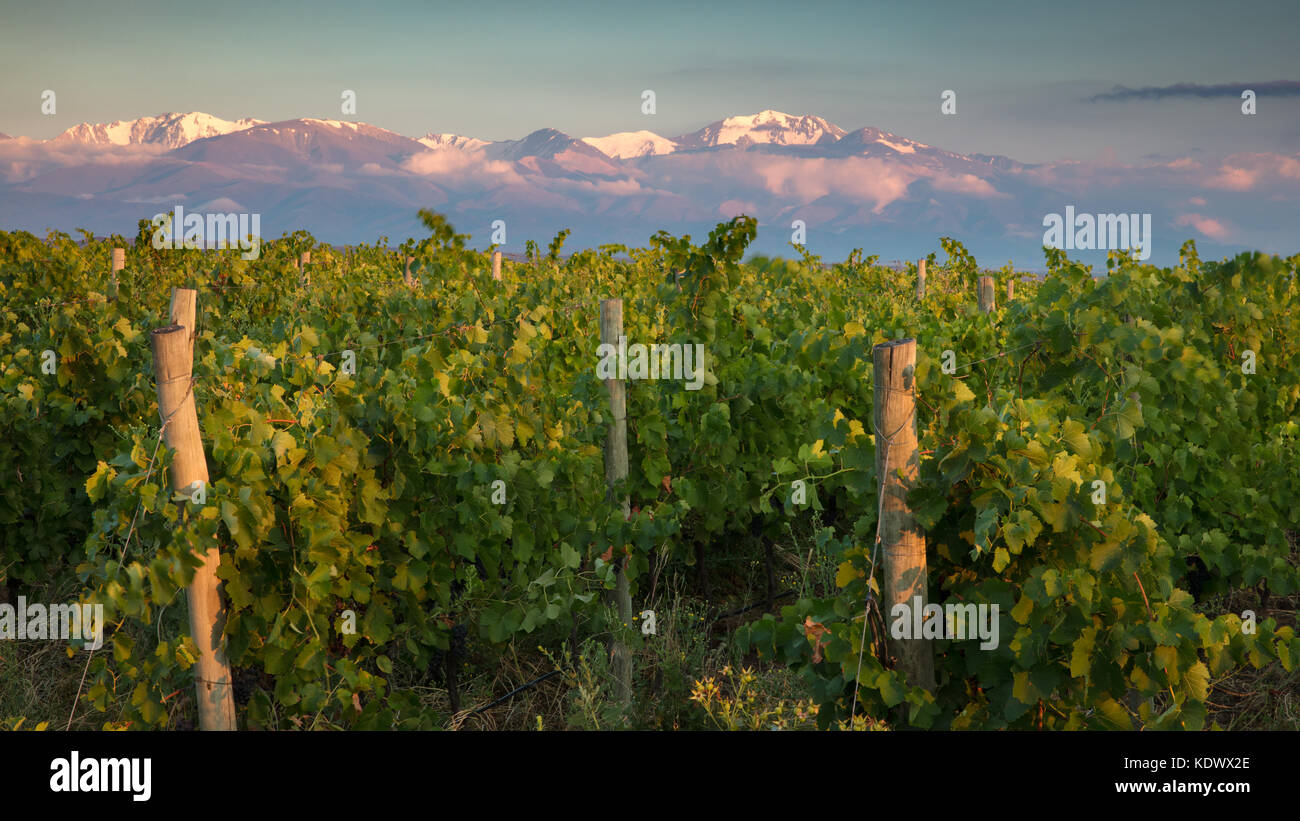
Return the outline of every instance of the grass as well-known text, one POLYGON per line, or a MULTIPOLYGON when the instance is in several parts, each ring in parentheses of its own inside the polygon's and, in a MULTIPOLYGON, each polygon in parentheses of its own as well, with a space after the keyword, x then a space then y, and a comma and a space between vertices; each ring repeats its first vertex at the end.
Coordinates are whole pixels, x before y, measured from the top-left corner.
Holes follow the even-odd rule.
MULTIPOLYGON (((1225 730, 1300 730, 1300 667, 1288 673, 1278 662, 1259 669, 1243 668, 1211 683, 1211 692, 1207 702, 1209 720, 1225 730)), ((1197 607, 1206 614, 1255 612, 1257 621, 1273 618, 1279 626, 1297 627, 1297 614, 1300 610, 1300 594, 1283 597, 1271 596, 1265 601, 1260 589, 1233 590, 1226 594, 1209 598, 1197 607)), ((1295 546, 1294 534, 1288 534, 1295 546)))
MULTIPOLYGON (((577 646, 549 652, 524 638, 494 652, 470 640, 460 674, 461 711, 454 714, 441 675, 398 665, 389 679, 393 690, 414 695, 422 709, 446 715, 444 729, 462 731, 608 729, 799 729, 815 727, 806 684, 790 669, 742 655, 729 640, 736 627, 781 607, 790 597, 769 604, 765 561, 732 559, 709 562, 713 601, 699 597, 694 573, 684 569, 663 570, 649 585, 644 608, 656 611, 656 633, 634 649, 634 702, 626 711, 611 702, 607 649, 603 636, 588 637, 577 646), (497 703, 500 697, 530 682, 537 682, 497 703)), ((112 701, 106 714, 75 700, 86 665, 86 651, 69 652, 65 643, 42 641, 0 641, 0 729, 32 729, 43 722, 50 729, 94 730, 123 727, 121 705, 112 701)), ((1208 706, 1211 723, 1229 730, 1300 730, 1300 670, 1288 673, 1276 662, 1260 670, 1245 668, 1213 683, 1208 706)), ((794 596, 827 596, 834 592, 835 562, 815 549, 816 522, 807 534, 790 528, 773 548, 774 594, 792 590, 794 596)), ((1208 614, 1254 610, 1258 619, 1275 618, 1279 625, 1295 626, 1300 596, 1263 598, 1257 589, 1236 591, 1204 601, 1199 608, 1208 614)), ((184 607, 167 608, 153 626, 129 626, 138 642, 178 633, 183 629, 184 607)), ((193 728, 193 695, 187 688, 168 698, 169 729, 193 728)), ((28 600, 63 601, 72 599, 70 589, 27 591, 28 600)), ((237 692, 258 682, 260 671, 236 671, 237 692)), ((328 722, 296 722, 299 729, 329 729, 328 722)), ((580 625, 579 636, 591 632, 590 625, 580 625)))

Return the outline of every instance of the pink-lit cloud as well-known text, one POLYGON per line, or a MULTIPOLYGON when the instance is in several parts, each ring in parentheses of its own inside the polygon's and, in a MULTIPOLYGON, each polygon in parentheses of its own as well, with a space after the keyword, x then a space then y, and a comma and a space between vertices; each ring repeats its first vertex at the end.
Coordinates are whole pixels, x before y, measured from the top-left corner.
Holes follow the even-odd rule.
POLYGON ((468 152, 453 148, 438 150, 431 150, 412 155, 402 164, 403 168, 415 174, 438 178, 446 177, 458 180, 467 180, 477 175, 486 174, 510 183, 521 182, 522 178, 509 162, 486 159, 480 152, 468 152))
POLYGON ((874 212, 879 213, 888 205, 904 196, 909 185, 920 175, 908 167, 884 162, 880 159, 852 157, 839 160, 801 158, 760 155, 751 168, 767 192, 784 197, 792 197, 801 202, 808 202, 830 195, 872 203, 874 212))
POLYGON ((30 179, 53 168, 84 166, 143 166, 153 161, 166 151, 164 147, 149 145, 84 145, 76 143, 33 140, 25 137, 0 140, 0 178, 8 182, 16 182, 30 179))
POLYGON ((1206 185, 1215 188, 1237 191, 1243 191, 1251 189, 1255 185, 1259 175, 1258 171, 1225 165, 1220 168, 1219 173, 1206 180, 1206 185))
POLYGON ((758 207, 754 202, 737 199, 729 199, 719 204, 718 209, 718 213, 727 220, 743 214, 752 216, 758 213, 758 207))
POLYGON ((1190 226, 1204 235, 1216 240, 1224 240, 1232 233, 1219 220, 1196 213, 1180 214, 1173 223, 1178 226, 1190 226))
POLYGON ((935 189, 955 193, 962 193, 985 197, 1006 197, 1007 195, 999 191, 988 181, 973 175, 964 173, 955 175, 938 175, 933 178, 932 184, 935 189))
POLYGON ((1226 159, 1220 166, 1217 173, 1205 182, 1211 187, 1237 191, 1246 191, 1279 179, 1290 180, 1300 180, 1300 157, 1273 153, 1234 155, 1226 159))

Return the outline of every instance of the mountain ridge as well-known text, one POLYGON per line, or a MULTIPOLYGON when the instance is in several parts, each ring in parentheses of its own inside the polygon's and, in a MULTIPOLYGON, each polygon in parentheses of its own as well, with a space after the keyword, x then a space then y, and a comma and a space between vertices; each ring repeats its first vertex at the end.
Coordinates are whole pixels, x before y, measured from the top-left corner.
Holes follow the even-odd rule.
POLYGON ((171 112, 124 121, 118 120, 105 124, 99 124, 84 122, 69 128, 52 139, 53 142, 73 142, 97 145, 161 145, 170 149, 178 148, 199 139, 231 133, 261 124, 265 121, 248 118, 230 121, 202 112, 171 112))
POLYGON ((258 212, 265 236, 305 228, 330 241, 371 241, 378 235, 416 236, 423 231, 415 213, 431 207, 481 239, 490 224, 508 224, 508 248, 570 228, 572 246, 643 242, 658 231, 699 236, 741 213, 758 219, 761 230, 756 250, 785 251, 796 222, 805 225, 809 246, 836 255, 856 247, 888 257, 910 257, 942 235, 960 239, 977 256, 1041 258, 1044 214, 1151 212, 1158 252, 1172 257, 1188 235, 1206 242, 1205 248, 1294 250, 1276 215, 1300 200, 1300 154, 1244 154, 1223 158, 1165 158, 1128 166, 1064 160, 1035 166, 991 154, 960 154, 871 126, 849 131, 814 115, 790 115, 770 110, 723 119, 673 139, 645 130, 579 138, 553 128, 537 129, 516 140, 487 141, 434 130, 417 139, 362 122, 311 117, 268 122, 168 114, 67 132, 54 140, 0 139, 0 225, 7 229, 133 233, 137 222, 181 204, 189 211, 258 212))
MULTIPOLYGON (((540 128, 517 140, 490 141, 448 132, 427 132, 423 137, 409 138, 432 150, 453 149, 475 151, 497 146, 494 155, 518 157, 532 145, 543 146, 551 137, 537 139, 539 132, 562 134, 566 141, 582 142, 609 159, 623 160, 710 148, 769 146, 814 146, 824 149, 865 132, 899 140, 890 147, 899 153, 910 153, 906 148, 926 145, 870 126, 850 132, 816 115, 792 115, 767 108, 754 114, 726 117, 683 135, 670 138, 648 130, 618 132, 596 137, 573 137, 554 128, 540 128)), ((173 151, 201 139, 232 134, 272 122, 253 118, 227 120, 202 112, 170 112, 128 120, 116 120, 109 123, 79 123, 45 142, 76 143, 101 146, 158 145, 173 151)), ((321 119, 304 117, 275 121, 314 123, 341 129, 376 129, 402 137, 406 136, 362 121, 321 119)), ((1016 161, 994 155, 993 159, 1010 166, 1016 161)), ((543 157, 554 149, 541 148, 543 157)))

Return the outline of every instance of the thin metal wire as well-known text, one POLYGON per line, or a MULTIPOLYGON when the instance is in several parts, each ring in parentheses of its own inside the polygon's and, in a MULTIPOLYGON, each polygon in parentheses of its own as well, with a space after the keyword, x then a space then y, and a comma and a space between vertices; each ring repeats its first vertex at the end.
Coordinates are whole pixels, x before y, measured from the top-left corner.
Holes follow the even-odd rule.
MULTIPOLYGON (((380 348, 402 343, 432 338, 448 334, 458 330, 469 330, 475 326, 464 321, 455 323, 442 330, 417 336, 410 337, 335 351, 315 355, 319 360, 326 357, 340 355, 348 350, 354 351, 380 348)), ((533 309, 527 309, 519 312, 507 318, 497 319, 488 322, 486 327, 502 324, 510 324, 531 311, 533 309)), ((591 308, 590 304, 583 306, 581 300, 555 309, 555 311, 569 313, 581 307, 591 308)))
POLYGON ((42 301, 30 303, 25 307, 32 308, 48 308, 65 306, 66 305, 100 301, 109 302, 108 297, 102 294, 95 294, 85 297, 54 303, 42 301))
POLYGON ((956 369, 967 368, 979 363, 1003 357, 1012 352, 1025 349, 1039 344, 1042 340, 1041 338, 1034 341, 1018 347, 1004 350, 992 356, 977 360, 956 367, 956 369))
MULTIPOLYGON (((192 395, 195 379, 191 378, 189 388, 175 409, 164 418, 158 432, 155 447, 148 463, 142 485, 147 485, 163 440, 165 430, 171 419, 182 407, 186 399, 192 395)), ((125 554, 135 530, 143 504, 143 495, 139 500, 121 550, 115 567, 110 575, 116 575, 124 561, 125 554)), ((96 649, 92 644, 72 705, 65 731, 70 729, 87 673, 96 649)))

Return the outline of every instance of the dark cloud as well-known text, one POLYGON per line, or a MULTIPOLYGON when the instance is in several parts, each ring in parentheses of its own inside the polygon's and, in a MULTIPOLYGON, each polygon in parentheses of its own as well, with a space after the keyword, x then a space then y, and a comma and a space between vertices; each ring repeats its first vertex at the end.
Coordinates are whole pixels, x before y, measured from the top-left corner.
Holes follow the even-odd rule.
POLYGON ((1116 85, 1111 91, 1087 97, 1088 102, 1124 101, 1142 99, 1197 98, 1240 97, 1242 92, 1247 89, 1253 90, 1257 96, 1300 96, 1300 82, 1280 80, 1260 83, 1229 83, 1209 85, 1190 83, 1181 83, 1165 86, 1154 86, 1131 88, 1116 85))

